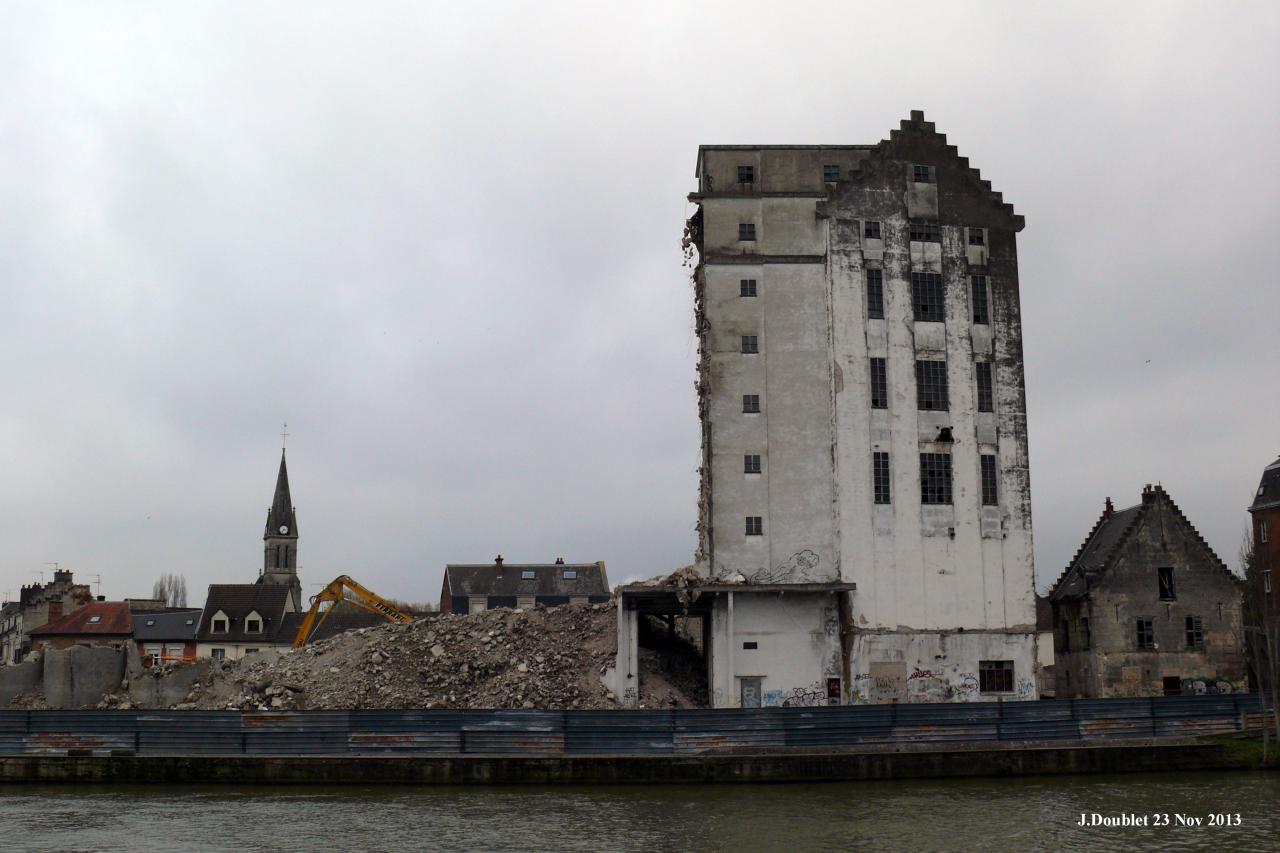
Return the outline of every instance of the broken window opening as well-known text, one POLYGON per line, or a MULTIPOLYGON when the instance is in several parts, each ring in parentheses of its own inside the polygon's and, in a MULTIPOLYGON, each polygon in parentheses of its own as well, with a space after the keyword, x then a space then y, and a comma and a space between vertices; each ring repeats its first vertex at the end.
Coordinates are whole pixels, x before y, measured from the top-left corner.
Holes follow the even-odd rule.
POLYGON ((1197 616, 1187 616, 1185 619, 1187 649, 1204 649, 1204 636, 1201 617, 1197 616))
POLYGON ((971 275, 971 292, 973 315, 973 323, 984 325, 989 324, 989 305, 986 275, 971 275))
POLYGON ((1173 567, 1160 567, 1158 570, 1158 578, 1159 598, 1163 601, 1169 601, 1176 600, 1176 592, 1174 582, 1174 571, 1173 567))
POLYGON ((919 242, 941 242, 941 236, 940 223, 936 220, 927 219, 925 220, 911 220, 909 224, 909 240, 919 242))
POLYGON ((945 322, 945 298, 941 275, 937 273, 921 273, 911 272, 913 314, 916 322, 945 322))
POLYGON ((981 693, 1011 693, 1014 689, 1014 662, 1010 660, 1003 660, 999 661, 979 661, 979 688, 981 693))
POLYGON ((921 495, 922 503, 932 505, 952 503, 952 476, 951 453, 921 453, 920 458, 921 480, 921 495))
POLYGON ((875 409, 888 409, 887 373, 887 360, 883 358, 873 358, 869 359, 870 365, 870 387, 871 407, 875 409))
POLYGON ((917 360, 916 365, 917 399, 919 411, 946 411, 949 405, 948 398, 948 387, 945 361, 935 361, 917 360))
POLYGON ((838 182, 840 179, 840 165, 823 165, 823 181, 827 183, 838 182))
POLYGON ((739 165, 737 168, 738 182, 748 184, 754 183, 755 174, 753 165, 739 165))
POLYGON ((1136 621, 1136 640, 1138 649, 1153 649, 1155 645, 1154 639, 1153 620, 1149 618, 1138 618, 1136 621))

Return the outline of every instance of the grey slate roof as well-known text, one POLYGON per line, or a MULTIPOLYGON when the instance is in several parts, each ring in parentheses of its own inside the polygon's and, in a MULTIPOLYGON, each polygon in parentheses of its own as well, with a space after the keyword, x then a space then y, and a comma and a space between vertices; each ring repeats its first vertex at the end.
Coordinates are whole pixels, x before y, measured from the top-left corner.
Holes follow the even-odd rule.
POLYGON ((202 611, 193 609, 182 611, 150 612, 135 612, 133 616, 134 636, 136 640, 157 641, 194 641, 200 624, 202 611))
POLYGON ((449 564, 445 570, 451 595, 489 595, 506 596, 529 595, 541 596, 608 595, 610 591, 604 561, 584 564, 474 564, 449 564), (566 577, 565 572, 576 573, 576 577, 566 577), (533 578, 524 577, 531 571, 533 578))
POLYGON ((272 644, 281 629, 289 587, 281 584, 210 584, 197 635, 199 642, 256 643, 272 644), (210 629, 212 616, 220 610, 227 614, 231 620, 228 633, 211 634, 210 629), (264 620, 262 634, 245 634, 244 629, 245 618, 255 610, 264 620))
POLYGON ((1253 502, 1249 508, 1251 512, 1280 506, 1280 457, 1265 468, 1253 502))

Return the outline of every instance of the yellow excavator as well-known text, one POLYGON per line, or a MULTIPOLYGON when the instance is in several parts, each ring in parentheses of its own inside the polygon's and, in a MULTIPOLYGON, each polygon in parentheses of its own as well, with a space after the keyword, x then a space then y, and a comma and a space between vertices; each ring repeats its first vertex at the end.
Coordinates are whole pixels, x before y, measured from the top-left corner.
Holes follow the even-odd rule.
POLYGON ((311 599, 311 606, 292 644, 295 649, 304 646, 338 604, 345 602, 380 615, 393 623, 402 624, 413 623, 414 617, 398 609, 348 576, 344 574, 334 579, 318 594, 311 599), (329 607, 321 611, 321 604, 330 603, 329 607), (346 595, 349 590, 353 596, 346 595))

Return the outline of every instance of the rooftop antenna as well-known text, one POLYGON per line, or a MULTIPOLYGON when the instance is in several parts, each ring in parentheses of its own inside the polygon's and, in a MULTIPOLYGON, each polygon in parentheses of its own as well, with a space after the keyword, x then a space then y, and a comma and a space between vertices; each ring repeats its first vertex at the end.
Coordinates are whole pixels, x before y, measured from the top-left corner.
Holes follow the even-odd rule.
POLYGON ((39 570, 31 570, 31 573, 40 575, 40 584, 43 585, 44 583, 44 575, 43 568, 39 570))
POLYGON ((95 585, 95 598, 100 594, 100 590, 101 578, 100 574, 96 574, 89 576, 93 578, 95 585))

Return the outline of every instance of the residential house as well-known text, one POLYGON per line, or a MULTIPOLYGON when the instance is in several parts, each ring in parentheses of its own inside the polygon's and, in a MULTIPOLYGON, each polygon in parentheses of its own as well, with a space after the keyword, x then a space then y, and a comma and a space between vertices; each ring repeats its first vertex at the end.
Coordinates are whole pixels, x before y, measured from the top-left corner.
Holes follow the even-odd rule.
POLYGON ((184 662, 194 661, 197 656, 197 637, 202 611, 197 609, 138 610, 132 607, 134 639, 145 666, 149 667, 157 663, 184 662))
POLYGON ((1257 593, 1272 613, 1280 611, 1280 457, 1264 469, 1262 477, 1250 507, 1252 543, 1259 574, 1256 581, 1260 587, 1257 593))
POLYGON ((1160 485, 1144 487, 1139 504, 1117 511, 1107 497, 1102 514, 1051 592, 1056 641, 1055 661, 1057 698, 1097 698, 1239 692, 1246 689, 1246 672, 1241 640, 1242 612, 1242 584, 1215 553, 1160 485))
POLYGON ((196 657, 233 660, 283 642, 281 635, 285 616, 289 609, 291 591, 289 586, 278 584, 212 584, 209 589, 196 636, 196 657))
POLYGON ((501 607, 527 609, 538 605, 553 606, 608 602, 610 595, 605 563, 566 563, 560 558, 552 564, 506 564, 500 554, 492 564, 448 564, 445 569, 440 602, 440 613, 466 613, 501 607))
POLYGON ((0 650, 3 654, 3 664, 18 663, 32 648, 30 633, 32 629, 58 619, 94 601, 88 585, 75 583, 73 573, 68 570, 55 570, 51 582, 27 585, 21 588, 17 610, 7 607, 8 616, 0 625, 0 650))
POLYGON ((133 631, 132 618, 128 603, 98 601, 90 603, 30 631, 32 651, 38 652, 46 648, 63 649, 78 645, 124 648, 131 642, 133 631))

